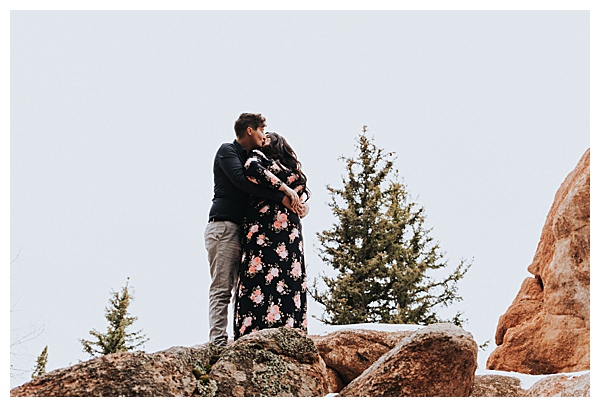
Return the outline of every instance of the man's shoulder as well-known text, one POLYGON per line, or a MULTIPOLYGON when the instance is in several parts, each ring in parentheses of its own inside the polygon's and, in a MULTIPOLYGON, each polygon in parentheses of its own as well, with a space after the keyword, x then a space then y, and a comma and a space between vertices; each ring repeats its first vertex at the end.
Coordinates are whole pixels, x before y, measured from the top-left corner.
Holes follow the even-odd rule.
POLYGON ((237 146, 232 142, 226 142, 221 144, 217 151, 217 154, 222 156, 223 155, 233 155, 233 154, 237 155, 239 152, 237 146))
POLYGON ((233 142, 225 142, 221 144, 218 150, 225 150, 230 149, 235 150, 235 146, 234 146, 233 142))
POLYGON ((229 168, 237 167, 242 165, 245 159, 241 153, 239 147, 234 143, 223 143, 219 148, 215 156, 215 163, 222 167, 226 166, 229 168))

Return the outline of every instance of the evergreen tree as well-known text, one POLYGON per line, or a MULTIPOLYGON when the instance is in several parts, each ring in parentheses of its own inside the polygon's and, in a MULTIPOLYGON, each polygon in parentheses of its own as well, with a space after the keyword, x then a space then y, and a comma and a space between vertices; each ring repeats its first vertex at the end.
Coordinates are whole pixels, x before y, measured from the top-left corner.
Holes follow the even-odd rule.
POLYGON ((38 357, 36 361, 36 365, 32 374, 31 378, 35 378, 43 375, 46 374, 46 367, 48 359, 48 346, 45 346, 45 347, 42 352, 38 357))
MULTIPOLYGON (((463 299, 458 295, 457 284, 471 266, 462 259, 454 270, 443 278, 435 279, 430 273, 446 268, 447 264, 439 246, 429 234, 431 230, 426 228, 424 209, 411 201, 405 185, 398 180, 398 174, 393 167, 395 157, 393 153, 385 153, 366 137, 367 129, 365 125, 358 139, 358 158, 340 157, 346 164, 347 177, 343 177, 343 188, 337 189, 327 186, 332 198, 329 206, 337 219, 332 228, 316 234, 321 244, 320 258, 338 272, 335 277, 320 276, 327 289, 323 292, 318 291, 316 278, 309 292, 314 299, 326 308, 321 322, 332 324, 379 323, 413 324, 429 324, 443 321, 436 313, 438 306, 444 307, 463 299)), ((462 324, 461 314, 457 313, 450 321, 458 325, 462 324)))
POLYGON ((97 339, 95 341, 85 340, 79 340, 83 345, 83 351, 93 356, 99 356, 114 353, 125 352, 133 350, 141 346, 148 340, 140 331, 132 332, 127 332, 128 327, 136 321, 138 317, 133 317, 128 314, 128 308, 133 298, 129 290, 129 277, 125 286, 119 292, 111 291, 110 306, 105 309, 105 316, 108 322, 107 332, 104 334, 92 329, 89 333, 97 339))

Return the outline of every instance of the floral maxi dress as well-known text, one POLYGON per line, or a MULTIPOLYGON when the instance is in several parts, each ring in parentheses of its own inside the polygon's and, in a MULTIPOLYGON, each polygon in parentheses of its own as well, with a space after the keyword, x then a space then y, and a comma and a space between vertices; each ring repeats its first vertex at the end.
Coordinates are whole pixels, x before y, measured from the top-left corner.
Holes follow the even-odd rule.
MULTIPOLYGON (((281 203, 252 198, 242 226, 242 253, 235 305, 234 324, 234 338, 262 329, 286 326, 307 331, 307 288, 301 223, 298 215, 289 210, 281 203)), ((300 195, 306 186, 298 181, 298 174, 275 161, 270 160, 260 151, 254 150, 249 156, 245 164, 246 175, 251 182, 278 189, 283 181, 300 195)))

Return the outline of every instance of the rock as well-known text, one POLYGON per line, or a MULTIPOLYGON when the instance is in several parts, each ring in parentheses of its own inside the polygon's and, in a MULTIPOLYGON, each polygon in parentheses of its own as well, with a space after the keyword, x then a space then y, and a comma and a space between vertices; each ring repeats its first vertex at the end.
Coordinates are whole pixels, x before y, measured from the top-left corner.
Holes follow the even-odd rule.
POLYGON ((223 350, 207 344, 193 348, 177 347, 151 354, 136 352, 112 354, 100 357, 66 368, 53 371, 11 390, 11 396, 74 397, 97 396, 101 397, 140 396, 161 397, 176 396, 324 396, 328 392, 326 367, 313 342, 299 329, 279 328, 260 331, 243 337, 223 350))
POLYGON ((525 397, 590 397, 590 374, 589 373, 577 376, 566 376, 562 375, 547 377, 535 383, 529 390, 525 392, 525 397))
POLYGON ((525 280, 512 304, 499 320, 495 340, 498 346, 491 354, 487 361, 487 370, 512 371, 534 375, 590 370, 590 150, 588 149, 575 168, 567 177, 558 190, 543 227, 540 240, 533 261, 528 270, 534 277, 525 280))
POLYGON ((526 391, 521 388, 521 383, 520 379, 513 377, 501 375, 481 375, 479 376, 475 376, 475 378, 472 390, 471 397, 523 397, 526 391))
POLYGON ((341 378, 338 373, 333 369, 327 366, 327 375, 328 393, 339 393, 346 385, 341 378))
POLYGON ((391 350, 402 339, 412 333, 412 331, 387 332, 362 329, 344 329, 321 336, 315 335, 310 337, 314 342, 321 356, 328 368, 333 369, 340 377, 344 385, 348 384, 379 359, 384 354, 391 350))
POLYGON ((24 397, 84 397, 97 396, 101 397, 134 396, 162 397, 169 396, 192 396, 198 394, 198 382, 193 372, 196 367, 208 365, 214 354, 214 348, 208 345, 192 348, 174 347, 165 351, 149 354, 138 352, 112 354, 92 359, 73 366, 53 371, 11 390, 11 396, 24 397))
POLYGON ((228 397, 235 396, 245 397, 260 396, 312 396, 319 397, 324 396, 328 393, 327 372, 325 364, 319 355, 316 347, 312 340, 300 330, 287 328, 277 328, 258 331, 241 337, 223 352, 218 360, 212 367, 209 374, 210 379, 217 383, 215 395, 228 397))
POLYGON ((385 354, 340 392, 338 396, 353 397, 375 396, 392 397, 401 396, 410 397, 436 397, 441 396, 460 397, 469 396, 474 382, 475 371, 477 366, 477 346, 471 334, 460 328, 451 324, 434 324, 415 331, 398 343, 392 350, 385 354))
POLYGON ((529 277, 524 280, 521 286, 517 299, 513 303, 507 312, 500 317, 495 337, 496 344, 501 344, 507 331, 511 328, 530 322, 542 311, 543 299, 543 289, 541 280, 539 278, 529 277))

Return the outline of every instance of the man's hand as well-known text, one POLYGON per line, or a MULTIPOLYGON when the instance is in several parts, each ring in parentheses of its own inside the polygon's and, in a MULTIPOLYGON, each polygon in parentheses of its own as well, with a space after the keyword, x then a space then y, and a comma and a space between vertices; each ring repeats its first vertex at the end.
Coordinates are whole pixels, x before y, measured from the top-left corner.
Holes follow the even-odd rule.
POLYGON ((282 203, 285 206, 293 212, 297 214, 302 218, 303 218, 308 214, 309 210, 309 209, 308 205, 302 202, 300 202, 298 206, 294 208, 292 205, 292 202, 290 198, 286 195, 283 199, 282 203))

